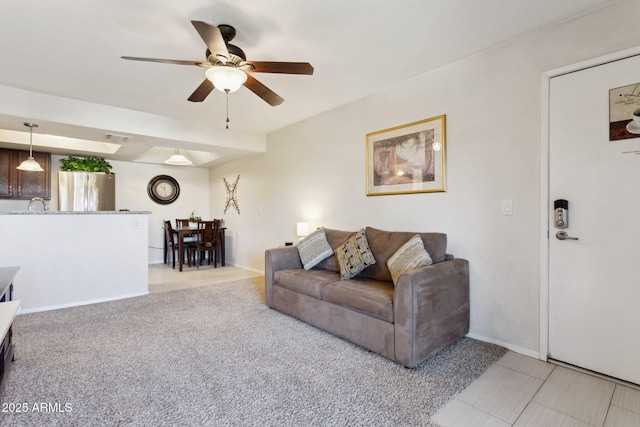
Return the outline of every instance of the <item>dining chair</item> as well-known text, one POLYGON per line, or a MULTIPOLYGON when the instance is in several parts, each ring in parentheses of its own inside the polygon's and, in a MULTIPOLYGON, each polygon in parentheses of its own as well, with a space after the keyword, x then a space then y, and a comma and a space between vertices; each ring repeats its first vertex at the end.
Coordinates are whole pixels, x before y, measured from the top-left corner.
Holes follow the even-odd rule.
POLYGON ((208 255, 208 264, 210 265, 213 258, 214 268, 217 268, 217 256, 218 236, 218 232, 220 224, 220 220, 213 220, 211 221, 199 221, 198 224, 199 232, 197 235, 197 242, 195 246, 196 258, 196 265, 199 270, 200 265, 201 265, 203 254, 208 255))
POLYGON ((175 219, 176 227, 180 227, 180 226, 184 227, 188 227, 190 222, 189 219, 175 219))
POLYGON ((176 253, 179 247, 175 243, 175 238, 171 224, 171 221, 167 220, 164 220, 165 244, 165 264, 169 264, 169 255, 171 254, 173 261, 173 267, 175 270, 175 263, 176 253))
MULTIPOLYGON (((175 270, 176 255, 179 250, 179 242, 177 241, 177 237, 169 220, 164 220, 165 238, 166 242, 165 263, 168 264, 169 262, 169 252, 171 252, 172 258, 173 267, 175 270)), ((192 249, 195 245, 195 242, 191 243, 187 243, 186 240, 184 244, 185 253, 187 260, 189 266, 191 266, 191 255, 192 249)))
MULTIPOLYGON (((176 222, 176 226, 177 228, 184 227, 189 227, 190 225, 190 220, 188 219, 176 219, 175 222, 176 222)), ((197 240, 195 235, 185 235, 184 238, 184 244, 191 243, 195 244, 197 240)))

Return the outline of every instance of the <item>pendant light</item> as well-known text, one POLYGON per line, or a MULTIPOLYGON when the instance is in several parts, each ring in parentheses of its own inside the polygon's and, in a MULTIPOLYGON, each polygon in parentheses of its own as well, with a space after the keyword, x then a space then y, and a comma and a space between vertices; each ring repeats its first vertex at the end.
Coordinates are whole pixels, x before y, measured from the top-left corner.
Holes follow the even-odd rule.
POLYGON ((17 168, 18 170, 29 171, 45 171, 34 158, 32 152, 32 142, 33 128, 39 125, 32 123, 24 123, 24 125, 30 128, 30 148, 29 155, 28 159, 24 160, 17 168))
POLYGON ((180 154, 179 149, 176 148, 173 155, 165 161, 166 164, 175 165, 190 165, 193 163, 183 155, 180 154))

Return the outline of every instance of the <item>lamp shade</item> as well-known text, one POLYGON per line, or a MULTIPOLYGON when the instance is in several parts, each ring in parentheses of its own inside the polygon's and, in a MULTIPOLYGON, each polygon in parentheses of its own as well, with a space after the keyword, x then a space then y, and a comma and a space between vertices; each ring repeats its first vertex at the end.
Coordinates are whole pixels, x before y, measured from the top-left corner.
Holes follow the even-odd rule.
POLYGON ((29 171, 44 171, 44 170, 34 158, 34 157, 30 156, 25 160, 18 166, 17 167, 18 170, 29 171))
POLYGON ((308 223, 304 222, 298 222, 297 225, 297 236, 307 236, 309 233, 308 223))
POLYGON ((179 149, 175 149, 174 153, 171 157, 166 160, 165 161, 166 164, 175 165, 190 165, 193 163, 183 155, 180 154, 179 149))
POLYGON ((215 88, 223 92, 232 92, 236 91, 244 84, 247 79, 246 73, 239 69, 228 66, 214 66, 206 70, 206 76, 213 84, 215 88))

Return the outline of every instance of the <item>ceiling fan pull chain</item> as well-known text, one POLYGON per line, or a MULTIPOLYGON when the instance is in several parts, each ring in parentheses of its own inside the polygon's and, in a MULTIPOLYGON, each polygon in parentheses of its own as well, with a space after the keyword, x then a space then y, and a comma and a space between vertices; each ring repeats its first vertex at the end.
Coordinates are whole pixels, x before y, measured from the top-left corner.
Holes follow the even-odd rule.
POLYGON ((229 127, 228 125, 230 120, 229 119, 229 110, 228 105, 229 93, 229 89, 225 89, 226 97, 226 115, 227 113, 226 122, 226 129, 230 128, 229 127))

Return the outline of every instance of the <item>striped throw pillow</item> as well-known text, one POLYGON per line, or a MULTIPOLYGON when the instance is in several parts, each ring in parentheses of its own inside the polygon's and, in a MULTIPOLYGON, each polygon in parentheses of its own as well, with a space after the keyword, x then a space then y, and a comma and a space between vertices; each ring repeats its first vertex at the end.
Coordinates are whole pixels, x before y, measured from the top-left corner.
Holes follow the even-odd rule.
POLYGON ((387 261, 387 265, 391 274, 394 285, 395 285, 399 276, 406 272, 421 266, 432 265, 432 260, 429 254, 424 247, 423 241, 418 234, 416 234, 398 249, 387 261))
POLYGON ((301 240, 296 246, 298 250, 301 261, 305 270, 309 270, 320 262, 333 254, 333 250, 329 244, 323 226, 301 240))

